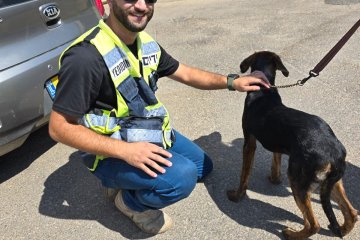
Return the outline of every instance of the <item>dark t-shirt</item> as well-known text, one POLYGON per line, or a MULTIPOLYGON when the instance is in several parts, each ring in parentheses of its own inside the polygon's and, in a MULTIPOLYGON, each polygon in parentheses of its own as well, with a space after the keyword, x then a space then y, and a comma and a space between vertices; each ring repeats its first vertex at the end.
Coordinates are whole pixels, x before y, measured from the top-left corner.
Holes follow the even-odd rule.
MULTIPOLYGON (((91 43, 85 42, 81 42, 68 50, 64 55, 62 61, 61 68, 59 72, 59 81, 53 107, 54 110, 74 117, 81 117, 91 109, 95 108, 110 109, 117 108, 117 102, 115 88, 105 63, 101 55, 95 47, 91 43)), ((179 66, 179 62, 173 58, 160 46, 161 54, 157 71, 159 78, 173 74, 179 66)), ((137 47, 136 42, 128 47, 137 57, 137 47)))

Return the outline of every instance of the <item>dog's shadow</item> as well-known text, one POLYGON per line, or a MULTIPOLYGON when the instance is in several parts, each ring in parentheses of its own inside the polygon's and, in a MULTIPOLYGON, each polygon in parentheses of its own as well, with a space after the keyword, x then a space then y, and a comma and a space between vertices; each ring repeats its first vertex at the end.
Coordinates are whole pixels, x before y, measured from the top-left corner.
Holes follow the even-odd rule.
MULTIPOLYGON (((258 200, 254 197, 250 198, 246 196, 238 203, 234 203, 227 199, 227 190, 236 189, 239 185, 242 160, 242 155, 243 139, 237 139, 228 144, 223 143, 220 133, 215 132, 211 134, 199 138, 194 141, 205 150, 211 157, 214 163, 214 170, 204 182, 205 185, 210 195, 220 210, 232 219, 241 225, 251 228, 261 229, 282 238, 282 230, 287 227, 280 223, 288 221, 303 224, 303 220, 299 210, 290 212, 282 208, 276 206, 270 202, 258 200), (299 215, 294 214, 299 212, 299 215)), ((282 174, 282 183, 278 185, 274 185, 269 182, 267 178, 270 172, 272 154, 265 150, 258 142, 254 163, 250 177, 248 194, 249 191, 262 195, 280 197, 278 201, 282 201, 281 197, 287 197, 292 195, 288 187, 288 183, 286 174, 287 164, 287 156, 283 156, 282 166, 281 170, 282 174)), ((349 180, 352 184, 346 190, 351 201, 357 209, 359 208, 360 190, 351 178, 360 174, 360 169, 353 165, 349 165, 344 181, 345 186, 349 180)), ((327 229, 325 225, 319 233, 326 236, 332 236, 331 232, 327 229)), ((293 202, 294 208, 297 208, 294 200, 293 202)))

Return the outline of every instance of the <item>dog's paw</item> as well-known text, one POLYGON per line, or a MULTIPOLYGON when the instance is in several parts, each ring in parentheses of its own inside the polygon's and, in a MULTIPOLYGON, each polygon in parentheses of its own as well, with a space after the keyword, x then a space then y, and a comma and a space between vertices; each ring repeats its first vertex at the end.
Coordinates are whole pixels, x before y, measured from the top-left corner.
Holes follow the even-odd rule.
POLYGON ((239 191, 233 190, 228 190, 227 192, 227 196, 230 201, 237 202, 246 194, 246 191, 243 191, 239 193, 239 191))
POLYGON ((329 227, 328 228, 338 237, 342 238, 345 234, 344 235, 340 227, 338 226, 332 226, 331 224, 327 226, 329 227))
POLYGON ((281 177, 274 177, 270 175, 269 177, 268 175, 268 180, 273 184, 278 185, 282 182, 281 177))
POLYGON ((292 236, 297 232, 293 229, 288 227, 284 229, 283 228, 282 233, 283 235, 286 240, 289 240, 296 239, 292 236))
POLYGON ((282 232, 283 235, 286 240, 294 240, 305 239, 307 238, 303 236, 299 236, 299 232, 292 228, 288 227, 284 229, 282 232))
POLYGON ((357 222, 358 220, 358 213, 359 215, 358 210, 354 209, 351 211, 351 215, 353 219, 353 223, 357 222))

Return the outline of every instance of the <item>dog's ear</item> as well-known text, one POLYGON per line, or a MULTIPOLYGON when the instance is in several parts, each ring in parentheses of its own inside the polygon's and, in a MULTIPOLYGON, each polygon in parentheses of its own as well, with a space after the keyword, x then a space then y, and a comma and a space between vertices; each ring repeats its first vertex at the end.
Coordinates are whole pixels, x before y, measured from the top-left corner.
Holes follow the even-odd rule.
POLYGON ((241 62, 240 67, 241 73, 245 73, 253 63, 255 59, 255 54, 252 54, 241 62))
POLYGON ((279 56, 276 55, 275 58, 275 62, 277 70, 280 70, 285 77, 288 77, 289 75, 289 71, 287 70, 279 56))

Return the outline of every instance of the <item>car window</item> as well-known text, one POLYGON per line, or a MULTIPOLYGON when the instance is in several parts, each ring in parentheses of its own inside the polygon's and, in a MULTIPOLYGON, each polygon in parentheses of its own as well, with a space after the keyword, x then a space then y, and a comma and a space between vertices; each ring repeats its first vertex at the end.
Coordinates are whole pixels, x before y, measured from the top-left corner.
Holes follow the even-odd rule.
POLYGON ((18 4, 20 3, 32 1, 33 0, 0 0, 0 8, 12 5, 18 4))

